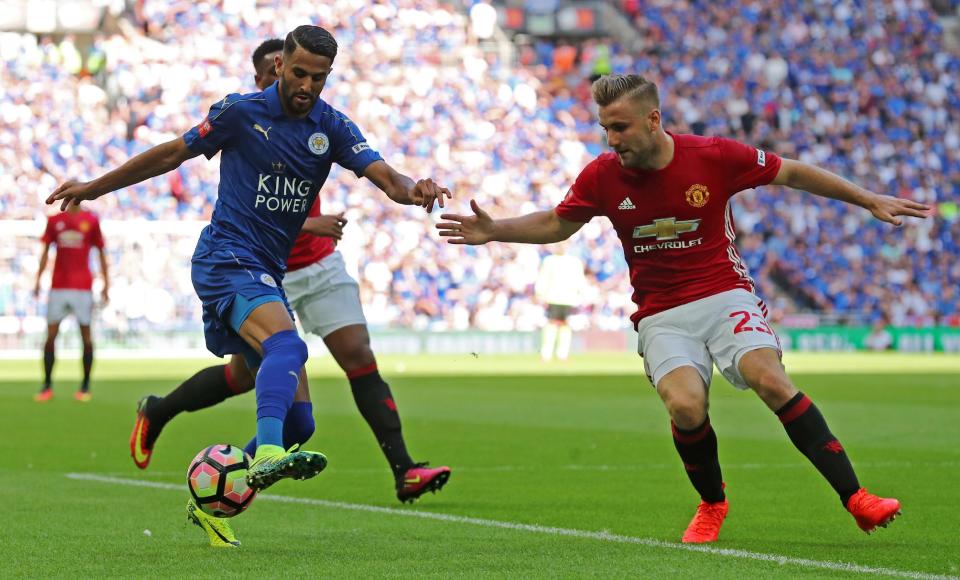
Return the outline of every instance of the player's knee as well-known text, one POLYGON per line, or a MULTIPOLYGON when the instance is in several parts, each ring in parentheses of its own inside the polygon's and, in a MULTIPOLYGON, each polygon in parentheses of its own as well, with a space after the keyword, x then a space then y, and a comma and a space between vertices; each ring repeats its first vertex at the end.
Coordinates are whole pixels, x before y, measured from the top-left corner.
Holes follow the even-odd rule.
POLYGON ((795 389, 792 383, 782 370, 773 368, 761 370, 752 374, 747 381, 750 387, 765 399, 770 398, 780 398, 792 396, 795 389))
POLYGON ((370 344, 369 335, 365 326, 355 325, 339 329, 324 337, 325 343, 336 361, 345 372, 349 372, 371 366, 376 362, 370 344))
POLYGON ((233 394, 238 395, 251 391, 255 386, 255 380, 253 370, 247 364, 242 356, 234 355, 229 362, 224 368, 224 378, 228 388, 233 394))
POLYGON ((301 339, 295 330, 286 330, 274 334, 268 338, 263 343, 264 359, 270 358, 281 359, 293 368, 298 369, 304 365, 308 358, 308 351, 306 343, 301 339))
POLYGON ((237 375, 232 375, 228 383, 229 389, 235 394, 239 395, 253 390, 255 386, 255 379, 252 373, 246 371, 237 375))
POLYGON ((664 401, 672 421, 678 426, 683 429, 692 429, 702 424, 706 419, 708 411, 708 404, 705 398, 690 395, 689 393, 680 393, 669 397, 664 401))
POLYGON ((703 424, 707 416, 707 410, 705 406, 701 405, 678 405, 669 409, 671 420, 679 427, 683 429, 693 429, 703 424))
POLYGON ((359 342, 356 344, 352 345, 343 358, 342 365, 345 370, 349 371, 368 367, 376 363, 374 354, 369 344, 365 342, 359 342))

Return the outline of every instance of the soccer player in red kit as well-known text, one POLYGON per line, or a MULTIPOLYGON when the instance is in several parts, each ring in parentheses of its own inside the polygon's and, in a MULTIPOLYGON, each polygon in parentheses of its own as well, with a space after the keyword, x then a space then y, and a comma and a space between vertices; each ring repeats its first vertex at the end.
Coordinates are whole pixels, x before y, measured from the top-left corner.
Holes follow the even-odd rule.
POLYGON ((861 529, 868 532, 887 524, 900 512, 900 502, 869 494, 860 484, 845 451, 810 398, 797 390, 783 370, 779 340, 766 322, 767 313, 735 245, 735 232, 729 200, 736 192, 767 184, 782 185, 861 206, 882 220, 899 226, 899 216, 926 217, 929 208, 923 204, 870 192, 828 171, 723 138, 668 133, 662 128, 658 87, 639 75, 607 75, 594 82, 592 91, 611 152, 602 154, 583 169, 564 200, 554 209, 495 221, 471 200, 472 216, 445 214, 438 228, 450 243, 475 245, 490 242, 554 243, 568 238, 595 216, 608 216, 622 241, 638 310, 631 318, 639 334, 638 352, 643 356, 646 374, 664 402, 671 419, 674 443, 690 480, 702 500, 681 541, 688 543, 716 542, 728 509, 717 451, 717 439, 708 417, 708 396, 713 364, 737 389, 752 389, 780 419, 791 440, 825 477, 861 529))
POLYGON ((93 306, 92 287, 93 278, 89 265, 90 250, 95 247, 99 250, 100 268, 103 277, 102 302, 107 303, 109 284, 107 262, 103 248, 104 244, 98 219, 95 214, 81 209, 79 205, 71 204, 65 212, 50 216, 42 238, 44 247, 40 260, 34 292, 35 296, 39 296, 42 275, 46 268, 51 245, 56 245, 56 254, 47 308, 48 333, 44 347, 44 381, 42 389, 34 398, 36 402, 47 402, 53 398, 51 375, 55 360, 55 343, 61 321, 72 312, 78 323, 83 344, 83 379, 79 389, 75 394, 75 399, 82 402, 89 402, 92 396, 88 389, 93 359, 93 343, 91 335, 91 322, 93 306))

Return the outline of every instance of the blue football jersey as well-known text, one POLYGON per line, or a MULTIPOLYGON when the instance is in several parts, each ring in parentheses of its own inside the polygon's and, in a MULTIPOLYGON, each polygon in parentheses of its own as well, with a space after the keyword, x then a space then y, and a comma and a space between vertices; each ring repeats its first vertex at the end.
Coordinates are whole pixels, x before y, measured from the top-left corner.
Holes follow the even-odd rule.
POLYGON ((291 118, 282 111, 277 83, 263 91, 244 95, 231 94, 212 106, 207 117, 183 136, 189 150, 204 154, 208 159, 221 152, 220 180, 217 199, 210 224, 202 232, 194 256, 203 256, 215 250, 229 249, 254 257, 281 278, 291 248, 320 189, 328 176, 334 162, 361 176, 369 164, 383 158, 368 145, 357 126, 344 115, 319 98, 310 113, 303 119, 291 118))

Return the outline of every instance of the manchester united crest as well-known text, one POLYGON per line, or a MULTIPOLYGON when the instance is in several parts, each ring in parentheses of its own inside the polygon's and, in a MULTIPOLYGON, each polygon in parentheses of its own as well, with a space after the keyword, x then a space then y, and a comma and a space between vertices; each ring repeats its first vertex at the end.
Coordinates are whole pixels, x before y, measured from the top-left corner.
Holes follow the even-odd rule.
POLYGON ((686 191, 685 196, 687 203, 696 208, 700 208, 706 205, 709 199, 709 192, 705 185, 698 184, 694 184, 686 191))

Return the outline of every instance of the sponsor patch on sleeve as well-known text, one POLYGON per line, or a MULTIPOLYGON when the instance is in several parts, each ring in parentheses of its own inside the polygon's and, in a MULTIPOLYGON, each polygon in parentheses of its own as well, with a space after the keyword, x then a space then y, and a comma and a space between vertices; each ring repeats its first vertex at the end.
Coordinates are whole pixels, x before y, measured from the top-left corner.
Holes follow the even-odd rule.
POLYGON ((762 150, 757 149, 757 164, 760 166, 765 167, 765 152, 762 150))
POLYGON ((352 150, 354 154, 358 154, 362 151, 371 149, 367 142, 362 142, 352 146, 352 150))
POLYGON ((210 122, 208 116, 198 125, 198 133, 201 138, 205 137, 212 129, 212 126, 210 122))

